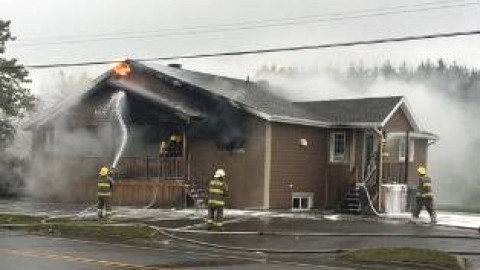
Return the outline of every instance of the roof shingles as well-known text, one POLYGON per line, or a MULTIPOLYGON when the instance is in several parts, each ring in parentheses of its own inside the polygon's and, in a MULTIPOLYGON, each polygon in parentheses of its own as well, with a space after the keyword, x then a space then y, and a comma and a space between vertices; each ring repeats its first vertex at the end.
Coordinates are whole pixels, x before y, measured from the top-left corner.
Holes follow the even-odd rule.
MULTIPOLYGON (((401 96, 373 98, 316 101, 304 102, 292 102, 274 94, 275 90, 265 84, 252 82, 177 68, 161 65, 140 63, 128 60, 127 61, 139 69, 165 76, 207 91, 212 94, 224 97, 258 113, 265 114, 268 120, 275 121, 284 121, 293 123, 324 126, 340 124, 371 123, 381 123, 402 99, 401 96)), ((27 126, 47 121, 53 117, 54 110, 50 109, 32 120, 27 126)), ((188 105, 162 99, 162 101, 168 103, 184 113, 198 115, 197 111, 188 111, 188 105)), ((105 74, 100 81, 98 80, 81 92, 79 96, 93 89, 106 78, 105 74)))
POLYGON ((345 124, 358 123, 379 123, 383 122, 396 106, 404 97, 398 96, 393 96, 391 97, 363 98, 364 99, 345 99, 320 101, 296 102, 295 104, 305 109, 317 117, 321 117, 329 119, 333 123, 345 124))

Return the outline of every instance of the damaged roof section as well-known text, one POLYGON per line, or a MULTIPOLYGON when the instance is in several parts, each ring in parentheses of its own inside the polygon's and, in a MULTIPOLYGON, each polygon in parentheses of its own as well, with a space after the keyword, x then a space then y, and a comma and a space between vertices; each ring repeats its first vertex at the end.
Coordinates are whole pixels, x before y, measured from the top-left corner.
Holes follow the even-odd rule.
POLYGON ((24 125, 25 129, 32 128, 46 123, 102 87, 124 90, 154 102, 164 109, 173 113, 183 120, 188 120, 194 118, 209 118, 213 115, 220 115, 226 112, 225 106, 245 111, 268 121, 322 127, 334 127, 338 126, 353 127, 383 127, 390 118, 397 110, 402 109, 415 132, 423 132, 404 97, 400 96, 353 99, 346 99, 300 102, 292 102, 274 94, 276 89, 267 84, 231 78, 187 70, 177 67, 140 63, 129 60, 124 61, 133 68, 131 74, 124 78, 119 78, 109 71, 100 76, 89 85, 59 104, 33 118, 24 125), (177 90, 171 92, 172 87, 177 90))
POLYGON ((287 100, 273 94, 274 90, 265 84, 231 78, 171 67, 153 64, 141 64, 135 63, 135 65, 141 65, 155 71, 162 76, 167 76, 176 80, 180 83, 188 84, 209 91, 210 93, 224 97, 243 106, 248 111, 260 117, 271 121, 301 123, 322 126, 328 125, 329 120, 324 118, 313 115, 304 109, 287 100))
POLYGON ((197 117, 202 117, 203 113, 188 104, 185 99, 178 98, 178 99, 169 98, 165 98, 164 96, 149 90, 146 87, 131 80, 114 80, 110 79, 108 83, 111 87, 127 91, 130 93, 140 96, 147 100, 149 100, 153 102, 161 107, 170 111, 181 119, 186 120, 197 117))

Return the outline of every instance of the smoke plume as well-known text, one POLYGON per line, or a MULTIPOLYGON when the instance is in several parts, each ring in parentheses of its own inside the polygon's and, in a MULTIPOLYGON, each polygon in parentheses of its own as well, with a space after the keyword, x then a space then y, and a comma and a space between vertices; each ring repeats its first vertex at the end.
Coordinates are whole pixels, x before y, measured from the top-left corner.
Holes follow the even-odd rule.
MULTIPOLYGON (((479 99, 475 102, 462 100, 454 96, 449 92, 441 91, 433 87, 437 82, 422 83, 413 81, 407 82, 394 78, 387 78, 380 76, 366 85, 361 81, 350 80, 348 84, 339 81, 328 71, 310 73, 306 72, 300 73, 295 76, 280 76, 276 73, 263 72, 258 77, 284 89, 276 93, 291 100, 299 101, 333 99, 402 95, 406 97, 423 129, 434 133, 440 136, 440 140, 436 144, 429 146, 428 167, 433 180, 437 203, 443 207, 467 210, 480 211, 478 200, 480 193, 480 157, 480 129, 477 123, 480 112, 479 99)), ((451 92, 462 92, 452 87, 451 92)), ((462 84, 453 82, 452 86, 458 86, 462 84)))

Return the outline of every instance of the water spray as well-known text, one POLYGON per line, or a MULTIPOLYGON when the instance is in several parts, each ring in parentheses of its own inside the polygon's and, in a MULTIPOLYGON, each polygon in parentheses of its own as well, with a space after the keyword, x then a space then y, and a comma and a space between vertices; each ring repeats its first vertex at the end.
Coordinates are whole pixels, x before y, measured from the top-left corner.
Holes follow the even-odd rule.
POLYGON ((115 100, 115 110, 116 116, 121 128, 122 132, 122 139, 121 144, 117 152, 113 162, 111 168, 116 168, 117 165, 120 158, 121 157, 127 142, 128 138, 128 133, 126 125, 123 118, 122 111, 123 101, 125 96, 125 92, 121 91, 120 91, 112 96, 112 100, 115 100))

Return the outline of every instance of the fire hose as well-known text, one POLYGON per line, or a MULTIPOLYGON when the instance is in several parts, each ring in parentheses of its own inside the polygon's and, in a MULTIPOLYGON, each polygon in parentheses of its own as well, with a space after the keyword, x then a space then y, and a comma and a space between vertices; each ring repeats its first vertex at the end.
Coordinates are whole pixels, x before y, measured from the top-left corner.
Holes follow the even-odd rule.
MULTIPOLYGON (((310 253, 321 254, 331 254, 345 252, 353 249, 336 248, 330 249, 310 249, 298 250, 280 249, 258 248, 251 248, 238 246, 222 245, 175 235, 174 233, 192 233, 197 234, 201 233, 219 235, 235 235, 282 236, 305 237, 375 237, 398 238, 431 239, 454 239, 473 240, 478 241, 480 236, 466 235, 450 235, 438 234, 434 235, 416 234, 390 233, 299 233, 277 232, 263 232, 259 231, 237 232, 218 232, 204 231, 180 230, 173 228, 162 227, 143 223, 118 223, 114 224, 85 224, 81 226, 98 226, 111 227, 134 226, 148 228, 155 231, 168 238, 174 240, 202 246, 226 250, 276 254, 274 253, 306 254, 310 253)), ((480 255, 480 251, 470 251, 452 250, 446 252, 458 255, 480 255)), ((48 217, 41 221, 43 224, 54 225, 64 225, 67 223, 62 223, 48 222, 56 217, 48 217)), ((0 227, 20 227, 21 224, 0 224, 0 227)), ((25 223, 24 227, 30 226, 25 223)))

